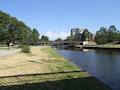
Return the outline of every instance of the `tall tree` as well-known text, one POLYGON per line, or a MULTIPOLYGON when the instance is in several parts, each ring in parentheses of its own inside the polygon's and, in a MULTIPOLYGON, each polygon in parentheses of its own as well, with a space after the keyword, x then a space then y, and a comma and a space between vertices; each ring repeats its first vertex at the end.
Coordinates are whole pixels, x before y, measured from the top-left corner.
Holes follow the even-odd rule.
POLYGON ((111 25, 108 30, 109 33, 108 38, 108 42, 111 42, 116 41, 117 37, 118 33, 117 35, 118 32, 115 26, 113 25, 111 25))
POLYGON ((4 31, 5 31, 3 27, 0 25, 0 42, 2 43, 4 40, 4 31))
POLYGON ((37 31, 38 30, 34 28, 32 32, 32 40, 34 45, 36 45, 38 41, 40 33, 39 35, 39 32, 37 31))
POLYGON ((106 44, 108 41, 108 33, 107 28, 103 27, 101 27, 99 31, 96 32, 95 40, 97 44, 106 44))
POLYGON ((91 38, 91 34, 88 29, 84 29, 83 33, 82 34, 82 41, 89 41, 91 38))
POLYGON ((57 38, 55 41, 59 42, 63 41, 61 38, 57 38))
POLYGON ((31 30, 27 25, 26 26, 24 22, 20 21, 14 17, 12 17, 8 14, 1 11, 0 12, 0 41, 2 42, 6 42, 6 45, 9 46, 11 42, 12 43, 13 43, 17 41, 17 42, 24 43, 28 43, 29 40, 30 42, 30 38, 29 38, 31 34, 31 30))
POLYGON ((41 41, 45 42, 49 42, 49 37, 48 36, 44 36, 44 34, 41 38, 41 41))

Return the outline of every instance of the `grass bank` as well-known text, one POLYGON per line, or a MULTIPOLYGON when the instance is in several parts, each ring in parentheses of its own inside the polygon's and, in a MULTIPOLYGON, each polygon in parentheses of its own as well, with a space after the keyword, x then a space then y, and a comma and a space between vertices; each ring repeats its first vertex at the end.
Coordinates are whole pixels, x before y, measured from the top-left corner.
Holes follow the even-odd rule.
MULTIPOLYGON (((46 48, 41 49, 42 51, 48 54, 48 57, 53 59, 54 61, 54 63, 52 64, 57 65, 55 67, 59 70, 56 72, 67 71, 80 71, 80 69, 72 63, 67 60, 58 54, 55 50, 50 47, 46 47, 46 48)), ((51 70, 51 72, 55 71, 53 70, 55 69, 51 70)))
POLYGON ((5 90, 110 90, 110 88, 109 88, 93 77, 88 74, 88 73, 81 70, 73 64, 59 55, 57 52, 50 47, 32 47, 31 50, 32 53, 30 54, 18 53, 14 55, 6 57, 0 58, 0 87, 1 85, 0 89, 5 90), (3 77, 4 75, 4 79, 3 77), (6 76, 8 77, 5 77, 6 76))

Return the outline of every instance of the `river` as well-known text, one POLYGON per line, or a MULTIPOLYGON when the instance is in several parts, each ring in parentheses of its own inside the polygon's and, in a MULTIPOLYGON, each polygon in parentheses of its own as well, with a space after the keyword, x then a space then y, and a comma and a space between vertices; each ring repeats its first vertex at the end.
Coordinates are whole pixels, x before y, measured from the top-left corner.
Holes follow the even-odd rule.
POLYGON ((88 50, 83 51, 67 50, 58 50, 58 53, 66 58, 71 61, 78 66, 83 69, 90 73, 90 74, 94 76, 101 81, 112 88, 114 89, 112 90, 120 90, 120 52, 104 51, 88 50))

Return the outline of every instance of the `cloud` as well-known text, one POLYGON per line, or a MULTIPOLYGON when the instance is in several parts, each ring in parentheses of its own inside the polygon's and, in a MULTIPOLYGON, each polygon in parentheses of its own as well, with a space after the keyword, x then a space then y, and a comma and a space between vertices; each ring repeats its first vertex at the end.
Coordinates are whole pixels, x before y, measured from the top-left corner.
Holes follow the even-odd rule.
POLYGON ((56 32, 50 31, 48 31, 44 34, 50 38, 50 40, 54 40, 58 38, 64 39, 71 34, 68 33, 63 31, 56 32))

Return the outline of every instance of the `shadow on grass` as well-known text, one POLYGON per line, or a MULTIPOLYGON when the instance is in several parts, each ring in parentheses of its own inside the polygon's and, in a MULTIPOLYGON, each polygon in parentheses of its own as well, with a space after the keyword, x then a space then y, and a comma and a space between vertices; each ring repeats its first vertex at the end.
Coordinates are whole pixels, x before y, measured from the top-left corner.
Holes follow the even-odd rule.
POLYGON ((1 85, 0 90, 113 90, 103 84, 99 81, 93 77, 85 77, 83 78, 79 78, 69 79, 54 81, 50 81, 35 83, 31 84, 27 84, 27 83, 22 85, 6 86, 2 86, 1 85))

